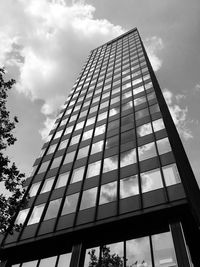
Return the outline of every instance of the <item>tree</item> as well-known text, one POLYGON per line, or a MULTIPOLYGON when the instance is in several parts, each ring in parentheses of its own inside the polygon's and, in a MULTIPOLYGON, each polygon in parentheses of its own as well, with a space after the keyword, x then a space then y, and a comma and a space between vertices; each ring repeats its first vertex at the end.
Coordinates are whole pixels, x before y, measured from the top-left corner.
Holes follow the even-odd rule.
POLYGON ((15 83, 15 80, 11 79, 7 81, 4 80, 5 73, 4 68, 0 68, 0 181, 8 192, 8 194, 0 193, 0 233, 4 233, 8 230, 12 234, 13 229, 18 230, 20 225, 14 225, 12 222, 15 215, 17 211, 26 204, 26 199, 23 199, 24 191, 23 187, 24 179, 23 179, 25 175, 19 171, 15 164, 11 162, 5 154, 7 147, 13 145, 16 140, 12 132, 15 127, 15 124, 19 122, 16 116, 10 122, 9 112, 6 107, 8 92, 12 87, 15 83))
POLYGON ((93 249, 87 253, 91 256, 90 257, 89 267, 122 267, 123 265, 123 259, 115 253, 111 255, 110 252, 110 248, 106 246, 103 246, 102 249, 101 253, 101 257, 99 260, 98 258, 95 254, 95 249, 93 249))

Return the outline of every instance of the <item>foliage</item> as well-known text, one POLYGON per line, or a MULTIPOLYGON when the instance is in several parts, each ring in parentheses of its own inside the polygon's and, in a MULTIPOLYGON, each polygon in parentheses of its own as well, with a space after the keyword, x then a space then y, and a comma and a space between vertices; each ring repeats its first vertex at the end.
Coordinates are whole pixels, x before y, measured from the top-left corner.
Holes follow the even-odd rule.
POLYGON ((24 206, 27 200, 22 200, 24 192, 22 187, 24 179, 24 174, 20 173, 18 169, 15 164, 10 162, 9 158, 5 155, 5 151, 7 148, 15 143, 16 139, 13 135, 12 131, 13 131, 18 120, 16 115, 11 122, 9 116, 10 113, 6 107, 8 92, 11 89, 15 82, 15 80, 11 79, 9 81, 5 81, 4 78, 5 73, 4 69, 0 68, 0 180, 1 184, 0 186, 4 185, 8 192, 8 194, 0 193, 0 233, 3 233, 8 230, 12 233, 12 229, 19 229, 19 225, 13 225, 11 228, 11 223, 16 212, 19 208, 24 206))
POLYGON ((106 246, 103 246, 102 248, 101 255, 102 255, 100 259, 98 261, 98 257, 95 254, 95 249, 93 249, 87 253, 91 256, 90 257, 89 267, 122 267, 123 265, 123 259, 116 254, 115 253, 111 255, 110 252, 110 248, 106 246))

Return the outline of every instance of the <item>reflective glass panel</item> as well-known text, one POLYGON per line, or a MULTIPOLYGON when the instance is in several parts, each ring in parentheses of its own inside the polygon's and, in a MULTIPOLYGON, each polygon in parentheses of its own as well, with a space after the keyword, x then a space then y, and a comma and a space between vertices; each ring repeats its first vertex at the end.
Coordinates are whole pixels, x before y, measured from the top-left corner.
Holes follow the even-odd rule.
POLYGON ((89 139, 92 137, 93 129, 90 130, 83 133, 82 141, 89 139))
POLYGON ((136 163, 136 149, 132 149, 127 151, 126 151, 120 154, 120 167, 123 167, 136 163))
POLYGON ((157 156, 155 145, 155 144, 156 143, 152 142, 150 143, 149 143, 145 145, 138 147, 139 160, 141 161, 144 160, 157 156))
POLYGON ((80 133, 79 135, 73 136, 70 143, 70 146, 78 143, 80 139, 80 135, 81 137, 80 133))
POLYGON ((151 254, 150 250, 150 246, 149 237, 141 237, 143 238, 139 238, 131 240, 126 241, 126 250, 127 262, 127 266, 130 266, 152 267, 151 254))
POLYGON ((165 139, 161 139, 157 141, 156 141, 158 149, 158 151, 160 155, 171 151, 171 146, 169 142, 168 138, 163 138, 165 139))
POLYGON ((64 156, 62 156, 58 157, 54 158, 54 159, 51 165, 50 169, 56 168, 59 167, 60 164, 63 157, 64 156))
MULTIPOLYGON (((38 262, 38 260, 36 260, 34 261, 24 262, 22 265, 22 267, 36 267, 38 262)), ((14 266, 15 266, 15 265, 14 264, 14 266)))
POLYGON ((120 196, 121 200, 122 198, 126 198, 132 196, 137 195, 139 194, 138 179, 137 175, 133 175, 135 176, 131 176, 121 179, 120 182, 120 196))
POLYGON ((69 176, 69 172, 64 173, 60 174, 57 180, 57 182, 55 188, 59 188, 65 186, 66 186, 69 176))
POLYGON ((72 162, 74 158, 75 154, 76 151, 72 151, 72 152, 66 154, 65 159, 63 163, 64 164, 66 164, 72 162))
POLYGON ((113 155, 115 156, 109 157, 104 159, 103 169, 103 173, 104 173, 114 170, 118 168, 118 155, 113 155))
POLYGON ((52 187, 55 177, 51 177, 51 178, 46 179, 43 185, 42 189, 40 193, 44 193, 50 191, 52 187))
POLYGON ((121 135, 121 144, 123 144, 129 142, 135 143, 135 139, 136 141, 134 130, 130 130, 128 131, 127 131, 122 134, 121 135))
POLYGON ((158 105, 159 104, 155 104, 155 105, 150 106, 150 113, 153 114, 160 111, 160 109, 158 105))
POLYGON ((165 177, 165 182, 166 186, 168 186, 178 183, 182 182, 181 181, 176 165, 177 164, 170 164, 172 165, 168 165, 162 168, 163 169, 164 179, 165 177))
POLYGON ((87 118, 86 126, 88 126, 94 123, 95 122, 95 118, 97 117, 92 117, 88 119, 87 118))
POLYGON ((133 101, 132 100, 124 104, 122 102, 121 110, 122 108, 122 112, 128 110, 128 109, 132 109, 133 105, 133 101))
POLYGON ((51 219, 56 217, 58 213, 61 201, 61 198, 54 200, 50 201, 50 202, 47 209, 44 219, 45 220, 51 219))
POLYGON ((76 211, 77 204, 79 195, 79 193, 75 193, 77 194, 74 194, 66 196, 64 204, 61 215, 64 215, 72 213, 76 211))
POLYGON ((113 121, 108 123, 107 130, 108 131, 114 130, 115 129, 119 127, 119 120, 115 120, 113 121))
POLYGON ((154 132, 164 129, 165 127, 162 119, 157 119, 159 120, 156 120, 152 122, 153 126, 154 132))
POLYGON ((143 193, 146 192, 160 188, 164 187, 163 186, 160 170, 158 169, 153 170, 148 172, 141 173, 141 177, 142 191, 143 193))
POLYGON ((107 118, 108 111, 101 113, 98 115, 97 121, 100 121, 106 118, 107 118))
POLYGON ((42 182, 38 182, 33 184, 32 185, 29 191, 29 196, 32 197, 36 195, 38 191, 39 187, 41 183, 42 182))
POLYGON ((93 163, 90 163, 88 166, 87 174, 86 178, 89 178, 94 176, 99 175, 100 171, 101 163, 101 161, 97 161, 93 163))
POLYGON ((140 87, 134 88, 133 93, 133 95, 135 95, 139 93, 144 91, 144 87, 142 86, 138 86, 140 87))
POLYGON ((46 170, 48 166, 50 161, 45 161, 47 162, 42 163, 38 171, 38 174, 46 171, 46 170))
POLYGON ((76 123, 75 131, 83 128, 84 124, 85 121, 83 121, 81 122, 77 124, 76 123))
MULTIPOLYGON (((112 265, 118 267, 118 266, 121 267, 125 266, 123 264, 124 249, 124 245, 123 242, 117 242, 119 243, 114 243, 106 245, 106 247, 110 249, 110 253, 111 257, 115 254, 116 256, 118 255, 120 257, 121 261, 119 265, 112 265)), ((108 266, 110 265, 111 267, 110 263, 108 266)))
POLYGON ((83 195, 82 196, 80 210, 86 209, 95 206, 96 202, 97 188, 96 186, 95 188, 93 188, 83 191, 83 195))
POLYGON ((167 233, 157 234, 152 236, 153 249, 154 257, 155 267, 178 267, 176 259, 175 251, 171 234, 170 232, 165 232, 167 233))
POLYGON ((144 96, 134 99, 134 106, 137 106, 146 102, 146 98, 147 97, 144 96))
POLYGON ((107 184, 102 185, 101 188, 100 194, 99 205, 114 201, 116 200, 117 194, 117 181, 114 181, 116 182, 112 182, 107 184))
POLYGON ((104 133, 105 131, 105 124, 102 125, 98 127, 96 127, 95 132, 95 134, 93 135, 97 136, 104 133))
POLYGON ((56 262, 57 256, 53 256, 55 257, 52 257, 41 259, 39 266, 40 267, 54 267, 56 262))
POLYGON ((50 154, 54 152, 56 148, 57 144, 53 144, 55 145, 51 145, 48 150, 47 153, 48 154, 50 154))
POLYGON ((15 224, 23 224, 25 221, 27 216, 30 209, 30 208, 22 210, 18 213, 16 220, 15 219, 15 224))
POLYGON ((137 128, 137 135, 141 137, 152 133, 152 128, 151 123, 147 123, 142 125, 138 127, 137 128))
MULTIPOLYGON (((84 267, 89 267, 91 263, 91 257, 89 253, 90 251, 91 253, 94 249, 94 254, 97 258, 98 261, 99 257, 99 247, 94 247, 96 248, 90 248, 86 250, 85 256, 84 267)), ((95 265, 93 266, 95 267, 95 265)))
POLYGON ((40 204, 42 205, 35 206, 29 219, 28 224, 29 225, 36 223, 38 223, 42 214, 45 204, 40 204))
POLYGON ((59 259, 57 267, 70 267, 71 255, 71 253, 66 253, 68 254, 63 254, 59 256, 59 259))
POLYGON ((58 150, 66 148, 68 143, 69 139, 64 139, 66 140, 61 141, 60 146, 59 144, 58 150))
POLYGON ((73 171, 70 183, 74 183, 82 180, 83 178, 85 167, 85 166, 78 168, 73 170, 73 171))
POLYGON ((77 157, 77 159, 81 159, 82 158, 87 157, 89 149, 89 145, 84 147, 83 147, 79 149, 77 157))
POLYGON ((115 147, 119 145, 119 135, 116 135, 112 137, 106 139, 106 145, 105 149, 109 149, 115 147))
POLYGON ((149 112, 147 108, 143 109, 142 109, 136 112, 135 113, 135 118, 136 120, 141 119, 149 115, 149 112))
POLYGON ((118 108, 112 108, 114 109, 110 109, 109 116, 110 117, 115 115, 119 113, 120 109, 118 108))
POLYGON ((71 133, 73 128, 73 126, 69 127, 67 127, 64 134, 66 135, 67 134, 71 133))
POLYGON ((103 140, 100 141, 92 144, 92 145, 91 153, 89 154, 94 154, 102 151, 103 149, 103 140))

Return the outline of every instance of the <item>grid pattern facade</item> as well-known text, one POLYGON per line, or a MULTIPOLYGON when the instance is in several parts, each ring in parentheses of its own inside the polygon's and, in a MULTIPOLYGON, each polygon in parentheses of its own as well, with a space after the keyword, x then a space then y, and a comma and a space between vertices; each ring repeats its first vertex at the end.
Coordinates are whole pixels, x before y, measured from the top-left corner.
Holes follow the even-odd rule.
POLYGON ((114 203, 113 217, 121 212, 120 201, 131 196, 139 196, 140 208, 144 207, 142 193, 162 188, 165 190, 166 201, 168 200, 167 187, 180 182, 180 180, 167 135, 164 124, 145 59, 138 34, 135 32, 108 45, 104 45, 92 52, 86 65, 80 75, 56 121, 54 128, 50 133, 49 138, 50 142, 45 145, 34 167, 35 177, 29 190, 32 202, 31 207, 20 213, 18 217, 19 222, 25 219, 28 226, 30 225, 58 217, 73 214, 73 222, 71 226, 76 225, 80 212, 91 208, 95 209, 92 216, 94 220, 101 219, 101 206, 108 203, 114 203), (47 194, 42 204, 37 200, 41 194, 47 194), (59 189, 63 192, 58 197, 56 193, 59 189), (27 217, 23 215, 27 212, 27 217))
MULTIPOLYGON (((22 224, 22 229, 13 235, 7 235, 3 241, 5 245, 19 244, 24 241, 48 237, 48 235, 60 235, 70 233, 82 228, 89 232, 91 226, 104 224, 108 221, 119 221, 124 218, 132 218, 139 214, 143 214, 153 208, 161 211, 167 208, 185 204, 187 200, 183 184, 181 169, 174 151, 173 139, 169 133, 169 127, 166 123, 166 116, 162 109, 153 72, 137 30, 135 29, 91 51, 87 60, 58 116, 46 142, 43 146, 39 158, 35 161, 31 175, 26 181, 27 192, 31 196, 28 206, 16 215, 15 222, 22 224)), ((125 237, 122 235, 120 245, 123 249, 117 251, 123 259, 123 266, 183 266, 177 263, 169 224, 167 220, 165 226, 161 226, 157 233, 153 230, 137 235, 131 234, 125 237), (135 260, 137 264, 127 263, 127 256, 129 252, 128 243, 133 244, 137 238, 148 249, 142 255, 146 260, 141 260, 139 254, 135 260), (167 236, 169 247, 163 247, 163 251, 173 260, 173 265, 159 264, 159 258, 163 252, 157 252, 161 243, 165 242, 167 236), (160 243, 156 243, 156 235, 160 243)), ((51 257, 38 256, 35 261, 26 264, 18 263, 11 266, 33 266, 37 267, 48 266, 49 262, 54 266, 79 266, 74 263, 78 257, 73 250, 73 240, 66 250, 53 253, 51 257)), ((93 246, 101 259, 104 244, 109 244, 110 249, 118 243, 111 244, 115 240, 105 240, 97 244, 86 244, 85 250, 93 246)), ((85 262, 78 265, 87 267, 89 261, 86 253, 85 262)), ((180 223, 177 227, 181 232, 180 223)))

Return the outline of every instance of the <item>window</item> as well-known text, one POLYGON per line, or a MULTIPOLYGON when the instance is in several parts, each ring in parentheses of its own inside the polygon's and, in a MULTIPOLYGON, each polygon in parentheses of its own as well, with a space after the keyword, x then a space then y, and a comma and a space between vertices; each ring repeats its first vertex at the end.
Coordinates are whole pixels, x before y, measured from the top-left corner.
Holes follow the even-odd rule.
POLYGON ((45 180, 45 181, 42 188, 41 193, 44 193, 50 191, 52 187, 55 177, 51 177, 51 178, 45 180))
POLYGON ((119 104, 120 100, 120 96, 118 96, 116 97, 111 99, 110 105, 111 105, 118 102, 119 104))
POLYGON ((105 149, 109 149, 115 147, 119 145, 119 135, 116 135, 112 137, 106 139, 106 145, 105 149))
POLYGON ((93 188, 83 191, 83 193, 81 201, 80 210, 86 209, 89 208, 94 207, 96 203, 97 187, 96 187, 94 188, 93 188))
POLYGON ((88 119, 87 118, 86 126, 88 126, 95 123, 95 118, 97 117, 92 117, 88 119))
POLYGON ((162 188, 163 186, 162 181, 161 174, 159 169, 154 169, 154 170, 142 173, 141 172, 141 177, 142 191, 143 193, 157 189, 162 188))
POLYGON ((135 113, 135 119, 137 120, 145 117, 149 115, 149 112, 147 108, 143 109, 142 109, 136 112, 135 113))
POLYGON ((65 164, 69 163, 73 161, 75 155, 75 151, 74 151, 67 153, 65 157, 65 159, 63 164, 65 164))
POLYGON ((144 96, 142 97, 141 97, 134 99, 134 105, 137 106, 146 102, 146 97, 144 96))
POLYGON ((42 205, 35 206, 29 219, 28 224, 29 225, 36 223, 38 223, 40 220, 42 213, 44 209, 45 204, 40 204, 42 205))
POLYGON ((82 141, 90 139, 92 137, 93 129, 90 130, 85 132, 84 132, 82 137, 82 141))
POLYGON ((155 145, 155 144, 156 143, 152 142, 150 143, 149 143, 145 145, 138 147, 139 159, 140 161, 144 160, 157 156, 155 145))
POLYGON ((104 101, 106 102, 101 103, 100 108, 101 109, 108 107, 109 103, 109 101, 104 101))
POLYGON ((76 123, 75 131, 83 128, 84 124, 85 121, 83 121, 81 122, 77 124, 76 123))
POLYGON ((61 130, 57 132, 56 133, 54 137, 54 139, 59 138, 61 136, 62 132, 62 130, 61 130))
POLYGON ((49 266, 54 267, 56 262, 57 257, 55 256, 52 257, 41 259, 39 266, 41 267, 45 267, 49 266))
POLYGON ((129 150, 120 154, 120 167, 123 167, 136 163, 136 149, 132 149, 130 150, 129 150))
POLYGON ((72 137, 70 144, 70 146, 78 143, 80 139, 80 135, 81 137, 80 133, 79 135, 76 135, 72 137))
MULTIPOLYGON (((24 262, 22 265, 22 267, 36 267, 38 262, 38 260, 36 260, 34 261, 24 262)), ((16 267, 20 266, 20 264, 18 265, 14 266, 16 265, 12 265, 12 267, 16 267)))
POLYGON ((63 216, 64 215, 72 213, 76 211, 77 204, 79 196, 79 193, 74 193, 76 194, 68 195, 66 196, 62 211, 61 215, 63 216))
POLYGON ((177 262, 175 254, 175 251, 171 234, 169 233, 171 232, 167 232, 165 233, 157 234, 152 236, 152 242, 153 246, 154 258, 155 266, 177 266, 177 262))
POLYGON ((111 202, 116 200, 117 196, 117 181, 109 183, 108 183, 101 186, 100 197, 99 201, 99 205, 111 202))
POLYGON ((57 216, 61 202, 61 198, 54 200, 50 201, 50 202, 47 209, 44 219, 45 220, 51 219, 57 217, 57 216))
POLYGON ((64 139, 66 140, 61 141, 60 146, 59 144, 58 150, 60 150, 66 148, 68 143, 69 139, 64 139))
POLYGON ((133 105, 133 104, 132 100, 124 104, 122 104, 122 112, 128 110, 128 109, 132 109, 133 105))
POLYGON ((95 134, 93 135, 97 136, 104 133, 105 131, 105 126, 107 125, 104 124, 100 126, 95 128, 95 134))
POLYGON ((51 169, 59 167, 60 164, 63 157, 64 156, 62 156, 54 158, 50 168, 51 169))
POLYGON ((97 161, 93 163, 90 163, 88 166, 87 174, 86 178, 89 178, 94 176, 99 175, 100 171, 101 161, 97 161))
POLYGON ((98 116, 97 121, 100 121, 106 118, 107 118, 107 116, 108 112, 106 111, 107 112, 100 113, 98 116))
POLYGON ((46 170, 48 166, 50 161, 45 161, 47 162, 43 162, 40 167, 38 173, 38 174, 46 171, 46 170))
POLYGON ((133 144, 135 144, 135 135, 134 130, 131 130, 127 131, 122 134, 121 135, 121 144, 126 144, 124 143, 131 142, 133 144))
POLYGON ((103 140, 100 141, 92 144, 92 145, 91 153, 89 154, 94 154, 102 151, 103 149, 103 140))
POLYGON ((60 174, 57 180, 57 182, 55 188, 59 188, 65 186, 66 186, 69 176, 69 172, 64 173, 60 174))
POLYGON ((147 135, 152 133, 152 128, 151 123, 146 123, 148 124, 144 124, 138 127, 137 128, 137 135, 140 137, 147 135))
POLYGON ((160 155, 171 151, 171 148, 168 138, 163 138, 165 139, 161 139, 157 141, 156 141, 158 149, 158 151, 160 155))
POLYGON ((89 149, 89 145, 84 147, 83 147, 78 150, 77 160, 82 158, 87 157, 89 149))
POLYGON ((73 126, 69 127, 67 127, 64 134, 66 135, 67 134, 71 133, 73 129, 73 126))
POLYGON ((150 250, 150 246, 149 237, 141 237, 143 238, 139 238, 131 240, 126 241, 126 252, 127 262, 127 266, 134 266, 134 263, 136 263, 135 266, 152 266, 151 254, 150 250))
POLYGON ((133 93, 133 95, 139 94, 139 93, 144 91, 144 87, 142 86, 138 86, 140 87, 134 88, 133 93))
POLYGON ((160 109, 158 105, 159 104, 155 104, 155 105, 150 106, 150 113, 153 114, 160 111, 160 109))
POLYGON ((181 182, 179 174, 177 169, 176 164, 170 164, 172 165, 168 165, 162 168, 163 170, 164 177, 166 186, 168 186, 179 183, 181 182))
POLYGON ((28 208, 20 211, 19 212, 15 221, 15 224, 23 224, 25 221, 27 217, 28 213, 30 209, 31 208, 28 208))
POLYGON ((36 195, 40 186, 41 182, 38 182, 33 184, 32 185, 30 189, 29 192, 30 197, 32 197, 36 195))
POLYGON ((55 145, 51 145, 48 149, 47 154, 50 154, 54 152, 56 148, 57 144, 53 144, 55 145))
POLYGON ((161 130, 165 128, 164 123, 162 119, 157 119, 159 120, 156 120, 152 122, 153 126, 154 132, 161 130))
POLYGON ((115 156, 109 157, 104 159, 103 169, 103 173, 104 173, 115 170, 118 168, 118 155, 113 155, 115 156))
POLYGON ((120 182, 120 196, 121 200, 122 198, 126 198, 131 196, 138 195, 139 193, 138 180, 138 176, 136 175, 132 176, 131 176, 121 179, 120 182))
POLYGON ((82 180, 83 178, 85 168, 84 166, 79 168, 73 170, 73 171, 70 183, 74 183, 82 180))

